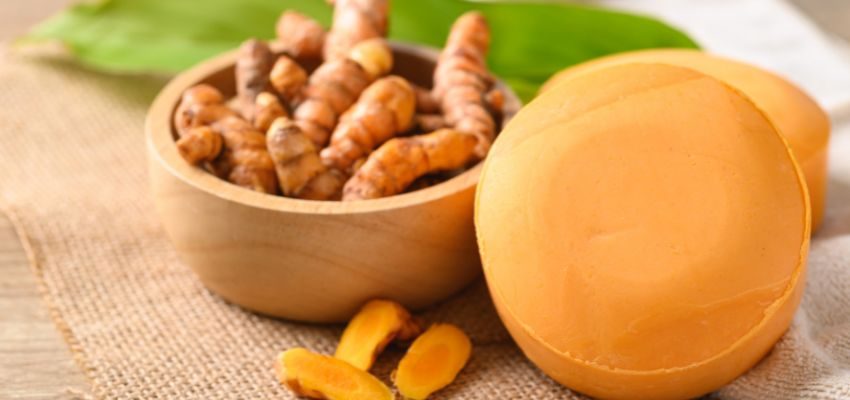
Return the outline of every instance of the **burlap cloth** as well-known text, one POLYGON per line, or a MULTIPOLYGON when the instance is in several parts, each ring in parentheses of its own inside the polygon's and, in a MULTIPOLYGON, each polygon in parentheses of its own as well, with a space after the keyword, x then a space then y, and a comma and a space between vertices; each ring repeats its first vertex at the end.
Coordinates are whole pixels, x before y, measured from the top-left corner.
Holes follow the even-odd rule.
MULTIPOLYGON (((186 266, 181 264, 162 230, 149 197, 144 155, 143 120, 149 103, 164 81, 156 78, 125 78, 93 73, 62 61, 1 51, 0 60, 0 202, 17 227, 57 325, 91 383, 95 397, 127 399, 257 399, 293 397, 275 381, 270 364, 278 351, 300 345, 325 353, 333 351, 341 326, 313 326, 260 317, 227 303, 205 289, 186 266)), ((784 398, 850 398, 850 172, 833 178, 828 221, 812 244, 807 292, 791 329, 766 359, 746 375, 714 395, 723 398, 751 399, 784 398)), ((443 398, 482 399, 534 398, 541 399, 577 397, 536 370, 517 350, 496 316, 480 281, 461 295, 423 314, 428 320, 455 322, 470 334, 474 342, 473 358, 454 384, 439 394, 443 398)), ((376 371, 384 380, 403 353, 391 348, 380 358, 376 371)))

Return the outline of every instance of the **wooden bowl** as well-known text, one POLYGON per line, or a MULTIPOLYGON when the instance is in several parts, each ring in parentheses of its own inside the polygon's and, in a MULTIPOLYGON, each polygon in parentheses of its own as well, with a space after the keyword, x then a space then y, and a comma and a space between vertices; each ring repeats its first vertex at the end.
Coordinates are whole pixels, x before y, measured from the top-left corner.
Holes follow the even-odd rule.
MULTIPOLYGON (((308 201, 263 194, 235 186, 185 162, 176 149, 172 117, 184 89, 199 83, 210 83, 228 96, 234 93, 234 65, 237 53, 233 51, 204 62, 180 75, 166 86, 153 103, 146 120, 148 160, 153 197, 162 222, 182 261, 189 265, 208 288, 230 301, 253 311, 278 317, 311 322, 335 322, 347 320, 367 300, 379 297, 393 299, 413 309, 421 309, 444 299, 461 289, 479 275, 480 269, 472 219, 474 190, 481 168, 480 164, 447 181, 425 189, 381 199, 350 202, 308 201)), ((395 66, 393 73, 403 76, 420 85, 429 87, 438 51, 429 48, 393 43, 395 66)), ((519 109, 520 101, 508 87, 499 83, 506 96, 505 121, 519 109)))

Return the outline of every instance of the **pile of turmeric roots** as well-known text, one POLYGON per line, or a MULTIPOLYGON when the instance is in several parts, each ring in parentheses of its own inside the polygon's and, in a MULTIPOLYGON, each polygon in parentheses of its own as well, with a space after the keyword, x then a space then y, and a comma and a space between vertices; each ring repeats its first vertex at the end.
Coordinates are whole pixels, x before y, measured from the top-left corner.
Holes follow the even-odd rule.
POLYGON ((389 75, 393 65, 393 54, 386 41, 389 0, 335 0, 332 28, 327 32, 318 22, 291 10, 283 13, 276 26, 277 38, 271 47, 282 50, 278 56, 266 42, 253 39, 242 44, 235 67, 236 97, 227 100, 219 90, 205 83, 186 89, 174 116, 178 150, 185 160, 235 184, 260 192, 310 200, 356 200, 386 197, 429 185, 437 174, 454 174, 484 158, 495 135, 504 100, 485 64, 491 34, 483 15, 472 11, 459 17, 453 25, 433 73, 433 88, 422 88, 397 75, 389 75), (304 66, 319 65, 310 73, 304 66))
POLYGON ((422 400, 450 384, 465 365, 471 355, 472 345, 467 335, 456 326, 449 324, 433 324, 423 332, 423 322, 410 315, 401 305, 391 301, 378 299, 366 303, 345 329, 333 356, 322 355, 303 348, 293 348, 280 353, 275 363, 275 370, 280 381, 298 395, 320 399, 360 399, 391 400, 396 397, 383 382, 368 372, 379 354, 392 342, 409 343, 408 349, 391 378, 400 395, 405 399, 422 400))

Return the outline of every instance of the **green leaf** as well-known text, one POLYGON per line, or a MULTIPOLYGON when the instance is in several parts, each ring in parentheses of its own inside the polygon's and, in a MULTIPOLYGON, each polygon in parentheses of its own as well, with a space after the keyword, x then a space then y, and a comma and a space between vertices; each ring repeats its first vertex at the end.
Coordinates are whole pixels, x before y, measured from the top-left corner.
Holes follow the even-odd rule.
MULTIPOLYGON (((21 40, 25 43, 50 40, 63 42, 83 64, 113 72, 177 72, 214 55, 233 48, 248 37, 273 38, 276 18, 284 9, 294 9, 312 16, 327 26, 331 15, 331 8, 322 0, 154 0, 103 0, 96 2, 76 5, 40 24, 21 40)), ((586 60, 612 53, 654 47, 698 47, 687 35, 659 21, 646 17, 577 5, 550 3, 473 2, 460 0, 394 0, 392 9, 390 38, 441 47, 453 20, 463 12, 473 9, 481 10, 490 22, 493 38, 489 60, 491 69, 510 84, 525 101, 532 98, 540 84, 558 70, 586 60)))
POLYGON ((58 40, 64 44, 84 63, 99 69, 116 72, 178 72, 214 55, 238 46, 245 39, 250 37, 273 38, 276 19, 283 9, 296 9, 328 23, 332 10, 322 1, 286 0, 206 0, 202 2, 190 0, 103 0, 93 3, 78 4, 56 15, 34 28, 22 41, 58 40))

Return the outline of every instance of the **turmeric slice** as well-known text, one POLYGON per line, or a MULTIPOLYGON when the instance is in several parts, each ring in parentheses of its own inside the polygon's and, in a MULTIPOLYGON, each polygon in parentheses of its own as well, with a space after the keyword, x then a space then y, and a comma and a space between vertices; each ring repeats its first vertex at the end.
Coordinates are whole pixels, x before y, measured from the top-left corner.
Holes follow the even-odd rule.
POLYGON ((193 165, 213 161, 221 151, 222 147, 222 136, 207 126, 200 126, 192 129, 178 139, 176 143, 180 155, 188 162, 193 165))
POLYGON ((329 169, 321 162, 318 151, 313 143, 290 118, 280 117, 273 122, 266 135, 266 142, 269 153, 274 163, 281 191, 285 196, 313 200, 329 200, 337 198, 346 179, 335 171, 329 169))
POLYGON ((350 51, 356 44, 365 40, 386 36, 389 7, 389 0, 333 0, 334 8, 332 27, 326 38, 324 49, 324 56, 326 61, 338 60, 347 57, 350 51))
POLYGON ((277 41, 282 44, 285 52, 300 61, 311 60, 317 60, 321 58, 326 35, 324 30, 318 22, 300 13, 293 11, 285 11, 280 17, 276 25, 276 31, 277 41))
POLYGON ((400 394, 406 398, 418 400, 424 399, 433 393, 449 385, 466 364, 471 354, 471 341, 465 333, 455 326, 450 324, 434 324, 416 339, 400 362, 397 369, 393 374, 393 381, 400 394))
POLYGON ((369 370, 380 352, 394 339, 400 335, 409 340, 422 331, 408 312, 398 303, 386 300, 372 300, 365 304, 349 323, 344 332, 334 355, 337 358, 343 360, 356 367, 365 371, 369 370))
POLYGON ((299 126, 318 147, 324 147, 339 118, 357 99, 360 95, 373 80, 373 74, 383 75, 389 71, 378 68, 388 63, 376 59, 392 59, 391 51, 383 40, 379 39, 375 42, 365 42, 356 46, 366 46, 373 47, 368 51, 352 50, 362 56, 358 61, 348 58, 325 62, 311 75, 304 91, 305 99, 295 110, 294 117, 299 126), (366 66, 375 71, 368 73, 366 66))
POLYGON ((388 387, 374 376, 343 361, 332 357, 313 353, 303 348, 294 348, 280 353, 275 363, 275 370, 279 381, 299 396, 304 396, 316 399, 343 400, 391 400, 395 397, 388 387))
POLYGON ((475 150, 479 140, 471 134, 452 129, 442 129, 428 134, 392 139, 385 143, 372 153, 362 167, 344 184, 342 201, 372 199, 394 195, 402 192, 419 177, 432 172, 453 170, 464 166, 475 158, 475 150))
POLYGON ((396 76, 391 76, 377 80, 364 91, 355 105, 345 114, 332 134, 329 146, 321 151, 322 161, 328 166, 344 171, 348 170, 357 160, 367 155, 375 147, 410 127, 414 110, 415 95, 409 83, 403 78, 396 76))
MULTIPOLYGON (((441 101, 442 110, 449 125, 458 130, 470 133, 476 136, 479 142, 475 153, 477 158, 484 159, 495 136, 496 125, 487 105, 487 94, 494 82, 486 67, 486 54, 488 50, 490 38, 489 28, 483 15, 477 12, 467 12, 456 20, 452 27, 445 47, 441 54, 434 72, 434 93, 441 101)), ((490 96, 495 103, 499 101, 491 96, 497 96, 495 92, 490 96)))

